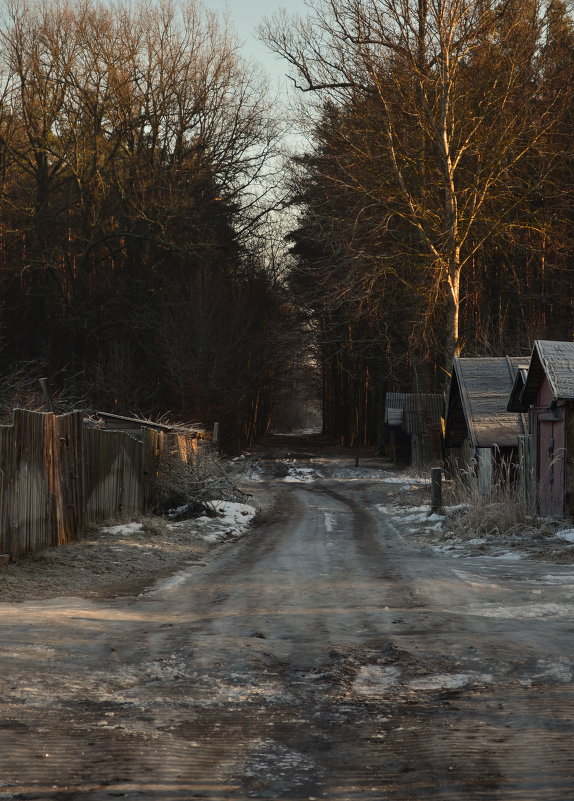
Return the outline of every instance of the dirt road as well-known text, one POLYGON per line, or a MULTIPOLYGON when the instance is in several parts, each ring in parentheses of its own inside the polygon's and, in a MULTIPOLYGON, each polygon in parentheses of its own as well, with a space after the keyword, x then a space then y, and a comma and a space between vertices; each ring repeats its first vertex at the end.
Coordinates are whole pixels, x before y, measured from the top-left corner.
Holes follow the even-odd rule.
POLYGON ((574 567, 487 557, 457 559, 412 545, 386 509, 392 508, 397 486, 373 478, 373 471, 341 471, 338 459, 262 461, 258 472, 245 473, 242 484, 264 503, 264 513, 255 528, 238 542, 218 548, 202 562, 134 597, 95 602, 77 598, 0 605, 0 798, 98 801, 113 798, 177 801, 192 799, 329 799, 333 801, 499 800, 558 801, 574 798, 574 704, 574 567))

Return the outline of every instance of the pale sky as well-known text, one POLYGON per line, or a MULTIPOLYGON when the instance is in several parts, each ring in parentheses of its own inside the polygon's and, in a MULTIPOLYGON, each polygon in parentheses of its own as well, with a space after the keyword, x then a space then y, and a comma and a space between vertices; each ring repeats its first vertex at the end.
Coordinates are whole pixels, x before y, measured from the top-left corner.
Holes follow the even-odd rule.
POLYGON ((281 86, 288 66, 280 60, 265 47, 255 36, 255 28, 262 22, 264 17, 271 17, 273 13, 283 7, 291 13, 307 16, 308 10, 303 0, 203 0, 204 4, 212 10, 221 12, 228 10, 234 27, 239 37, 244 43, 245 54, 254 58, 270 75, 281 86))

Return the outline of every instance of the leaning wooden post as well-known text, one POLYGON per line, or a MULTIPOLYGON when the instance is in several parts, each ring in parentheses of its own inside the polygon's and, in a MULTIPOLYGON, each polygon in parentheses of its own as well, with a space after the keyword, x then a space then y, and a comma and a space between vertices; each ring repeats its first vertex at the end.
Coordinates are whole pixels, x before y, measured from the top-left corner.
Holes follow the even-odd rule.
POLYGON ((212 441, 212 445, 217 445, 219 440, 219 422, 215 422, 213 426, 212 441))
POLYGON ((431 513, 438 513, 442 508, 442 468, 431 468, 431 513))

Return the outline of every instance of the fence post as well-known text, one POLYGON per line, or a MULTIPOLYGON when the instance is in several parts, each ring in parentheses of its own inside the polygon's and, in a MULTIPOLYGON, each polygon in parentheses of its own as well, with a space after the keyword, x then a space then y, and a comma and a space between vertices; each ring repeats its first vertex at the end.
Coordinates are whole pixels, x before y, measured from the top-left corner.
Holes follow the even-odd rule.
POLYGON ((442 468, 431 468, 431 513, 436 513, 440 511, 442 507, 442 468))
POLYGON ((48 385, 48 381, 46 377, 38 379, 44 396, 44 397, 48 411, 55 414, 55 405, 54 407, 53 397, 48 385))

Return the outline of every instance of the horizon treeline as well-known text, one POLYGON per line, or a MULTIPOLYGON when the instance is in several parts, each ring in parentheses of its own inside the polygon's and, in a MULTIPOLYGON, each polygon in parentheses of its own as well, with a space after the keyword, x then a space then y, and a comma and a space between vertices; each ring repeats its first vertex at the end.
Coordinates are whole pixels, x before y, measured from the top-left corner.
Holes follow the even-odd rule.
POLYGON ((218 17, 192 0, 111 4, 89 0, 26 2, 2 2, 0 21, 0 369, 3 392, 19 392, 15 376, 48 375, 56 392, 87 408, 155 416, 168 413, 172 418, 209 425, 219 420, 225 444, 232 450, 254 440, 266 427, 286 342, 291 310, 276 268, 270 267, 261 230, 266 214, 261 198, 279 138, 262 77, 238 56, 238 45, 218 17))
POLYGON ((296 158, 291 174, 292 201, 298 213, 297 226, 290 236, 295 261, 288 280, 297 302, 305 309, 319 342, 324 373, 324 425, 346 444, 373 443, 381 436, 384 396, 387 391, 442 392, 455 355, 528 355, 535 338, 570 339, 574 331, 573 193, 574 163, 574 29, 570 8, 561 0, 318 0, 309 19, 297 19, 281 12, 259 30, 264 41, 288 62, 311 143, 306 155, 296 158))

